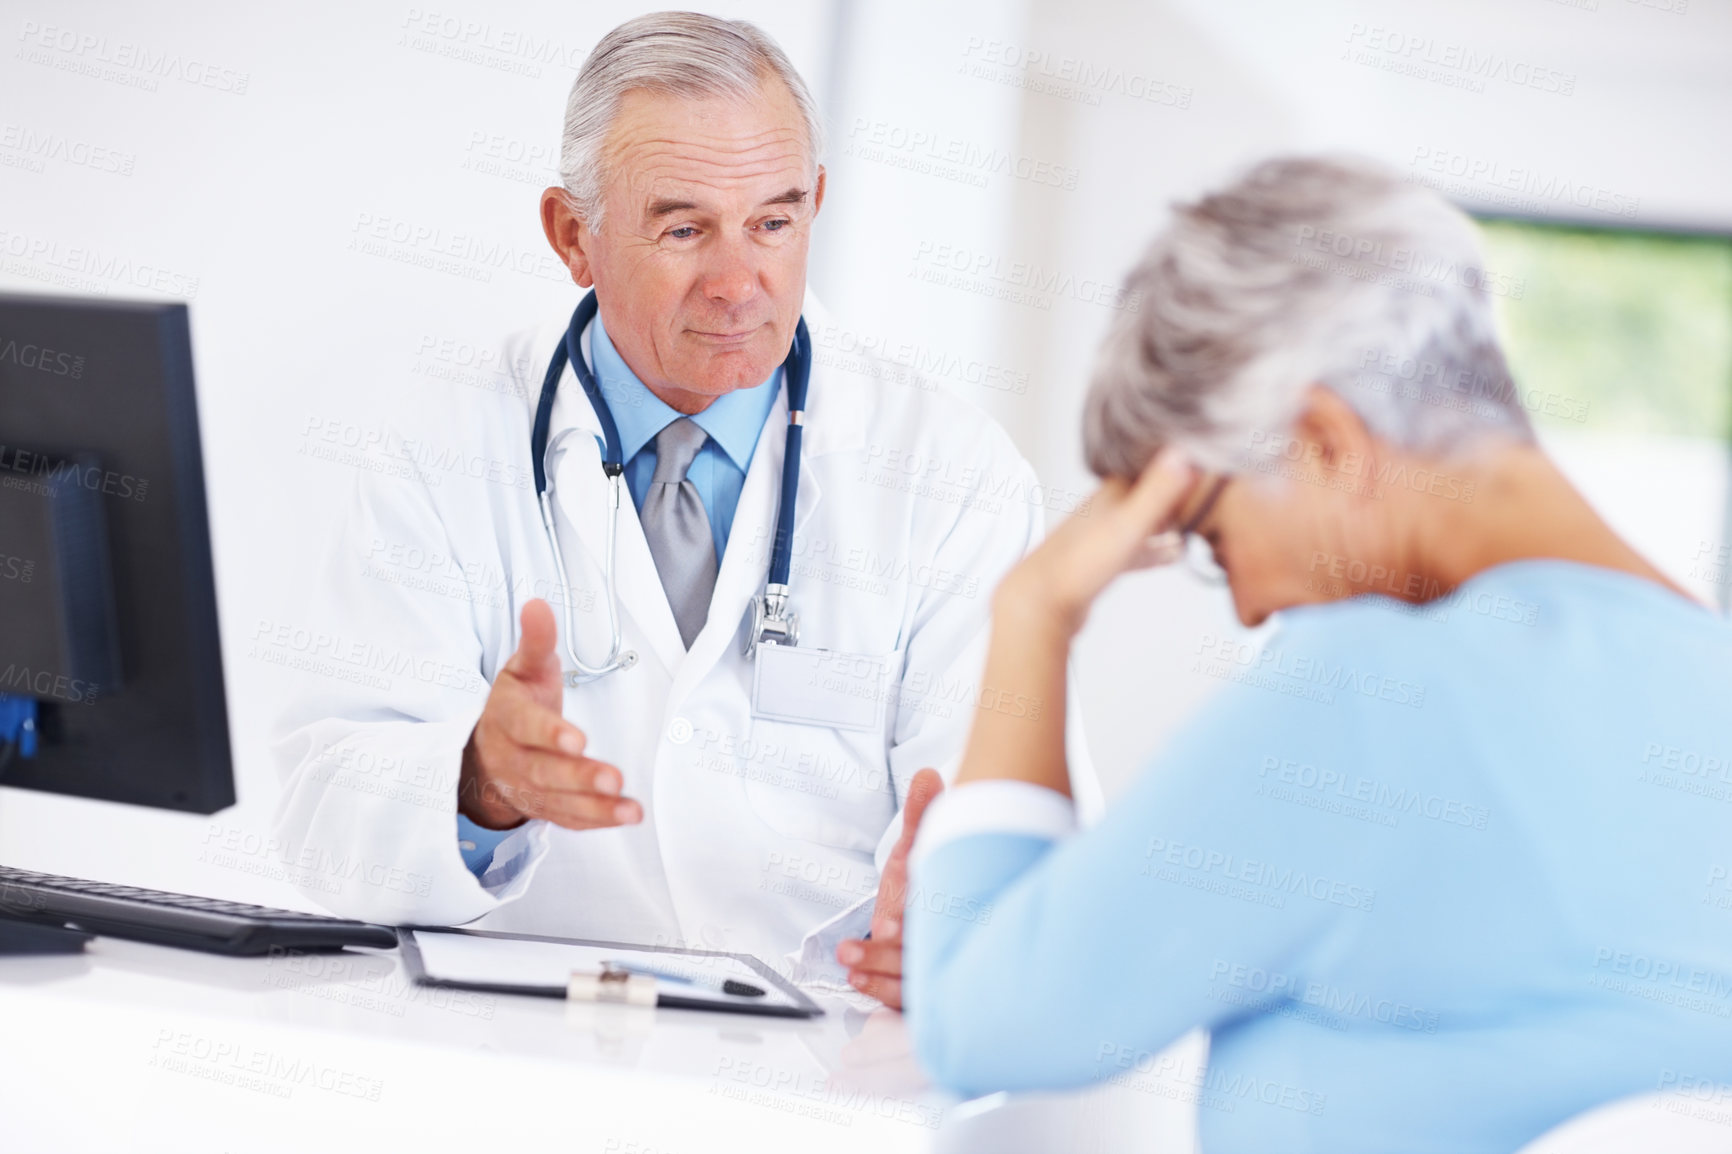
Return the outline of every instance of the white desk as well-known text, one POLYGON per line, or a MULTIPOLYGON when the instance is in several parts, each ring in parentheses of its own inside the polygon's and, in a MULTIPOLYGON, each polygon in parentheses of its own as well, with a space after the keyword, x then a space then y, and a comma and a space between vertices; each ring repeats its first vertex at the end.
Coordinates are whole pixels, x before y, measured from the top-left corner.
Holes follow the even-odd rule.
POLYGON ((1191 1149, 1192 1119, 1183 1095, 1138 1085, 959 1107, 925 1085, 912 1061, 900 1017, 885 1010, 872 1015, 828 1000, 822 1020, 796 1021, 693 1012, 571 1005, 555 1000, 425 989, 408 984, 395 953, 354 953, 296 958, 235 959, 99 938, 84 955, 0 957, 0 1106, 7 1154, 171 1151, 175 1154, 258 1154, 378 1148, 412 1152, 554 1150, 564 1154, 708 1154, 715 1151, 934 1152, 1036 1150, 1191 1149))

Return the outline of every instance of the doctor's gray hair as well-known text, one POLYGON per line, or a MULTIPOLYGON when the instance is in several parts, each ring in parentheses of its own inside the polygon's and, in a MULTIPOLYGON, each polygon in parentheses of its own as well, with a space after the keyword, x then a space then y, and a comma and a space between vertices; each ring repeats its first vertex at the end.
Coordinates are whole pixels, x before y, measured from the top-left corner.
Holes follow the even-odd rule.
POLYGON ((1497 341, 1491 294, 1521 295, 1521 281, 1486 272, 1473 222, 1437 194, 1378 164, 1346 158, 1281 158, 1260 163, 1232 185, 1175 208, 1173 222, 1155 238, 1126 281, 1125 297, 1140 306, 1117 316, 1097 361, 1083 419, 1086 459, 1097 476, 1135 476, 1166 444, 1176 444, 1204 468, 1225 472, 1243 469, 1254 453, 1282 444, 1312 384, 1327 386, 1352 408, 1375 436, 1410 450, 1447 455, 1492 434, 1531 443, 1534 433, 1497 341))
POLYGON ((602 38, 583 64, 571 88, 566 108, 559 169, 563 186, 592 230, 602 219, 602 191, 608 179, 606 141, 627 91, 646 90, 679 97, 750 99, 763 91, 767 80, 778 79, 787 86, 804 120, 811 168, 814 178, 824 144, 822 121, 808 87, 778 45, 754 24, 691 12, 671 11, 644 15, 621 24, 602 38))

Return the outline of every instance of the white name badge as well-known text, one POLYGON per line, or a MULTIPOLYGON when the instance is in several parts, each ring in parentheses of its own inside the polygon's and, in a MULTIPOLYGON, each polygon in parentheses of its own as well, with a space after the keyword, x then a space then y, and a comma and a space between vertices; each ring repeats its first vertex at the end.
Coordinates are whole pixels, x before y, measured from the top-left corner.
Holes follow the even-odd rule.
POLYGON ((890 668, 889 656, 873 656, 763 643, 756 648, 753 691, 753 715, 761 719, 847 730, 872 731, 882 727, 890 668))

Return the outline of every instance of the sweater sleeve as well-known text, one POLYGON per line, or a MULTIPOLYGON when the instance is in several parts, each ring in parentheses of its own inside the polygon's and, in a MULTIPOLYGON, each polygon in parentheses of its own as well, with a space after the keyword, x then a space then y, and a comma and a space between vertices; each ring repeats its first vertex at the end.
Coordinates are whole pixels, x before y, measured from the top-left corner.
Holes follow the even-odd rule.
MULTIPOLYGON (((1390 844, 1281 784, 1299 766, 1341 766, 1352 756, 1356 713, 1384 705, 1355 696, 1324 700, 1258 682, 1238 681, 1223 689, 1094 828, 1068 836, 1062 797, 1018 782, 983 782, 963 787, 934 808, 915 848, 906 929, 907 1010, 919 1060, 937 1083, 963 1094, 1082 1085, 1122 1070, 1125 1057, 1158 1051, 1189 1031, 1255 1012, 1233 977, 1255 967, 1271 974, 1301 974, 1318 956, 1349 948, 1376 913, 1380 874, 1390 844)), ((1271 1003, 1288 993, 1277 985, 1262 994, 1271 1003)))

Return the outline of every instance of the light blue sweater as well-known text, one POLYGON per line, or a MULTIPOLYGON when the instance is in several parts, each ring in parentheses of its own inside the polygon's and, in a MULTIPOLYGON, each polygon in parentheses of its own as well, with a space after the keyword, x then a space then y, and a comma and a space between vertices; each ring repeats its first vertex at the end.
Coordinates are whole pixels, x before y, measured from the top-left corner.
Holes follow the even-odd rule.
POLYGON ((1054 842, 1008 820, 943 840, 976 787, 964 786, 938 804, 953 809, 917 847, 907 925, 907 1005, 921 1062, 940 1083, 963 1093, 1074 1086, 1109 1078, 1144 1086, 1155 1076, 1153 1055, 1196 1025, 1213 1031, 1209 1069, 1190 1074, 1206 1152, 1510 1151, 1576 1113, 1625 1094, 1732 1084, 1732 625, 1646 580, 1578 564, 1539 560, 1484 571, 1446 600, 1415 608, 1372 597, 1290 611, 1262 657, 1228 644, 1198 653, 1197 672, 1231 681, 1093 830, 1054 842))

